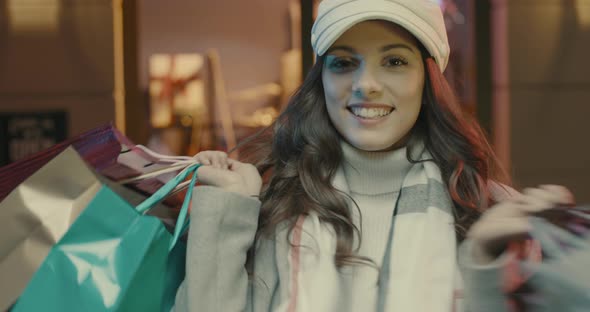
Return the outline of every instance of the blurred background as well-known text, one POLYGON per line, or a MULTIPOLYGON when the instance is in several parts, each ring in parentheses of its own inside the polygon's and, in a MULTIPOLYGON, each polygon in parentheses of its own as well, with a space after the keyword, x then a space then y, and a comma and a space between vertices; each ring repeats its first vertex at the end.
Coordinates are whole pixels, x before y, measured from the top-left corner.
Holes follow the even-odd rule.
MULTIPOLYGON (((111 122, 132 140, 165 154, 186 155, 205 149, 228 150, 245 137, 270 124, 284 106, 313 63, 309 36, 317 4, 314 0, 13 0, 0 0, 0 167, 70 137, 111 122)), ((457 92, 464 108, 478 118, 488 133, 503 164, 513 176, 518 188, 546 183, 563 184, 573 190, 580 202, 590 203, 590 119, 590 0, 438 0, 443 10, 452 48, 451 63, 445 74, 457 92)))

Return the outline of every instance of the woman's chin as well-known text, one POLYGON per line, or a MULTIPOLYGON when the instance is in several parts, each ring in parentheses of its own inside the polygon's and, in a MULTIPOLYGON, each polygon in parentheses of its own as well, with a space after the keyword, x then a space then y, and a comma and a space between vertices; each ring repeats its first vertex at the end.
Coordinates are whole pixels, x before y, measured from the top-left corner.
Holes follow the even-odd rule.
POLYGON ((398 148, 398 146, 397 142, 371 142, 356 140, 352 142, 349 139, 348 143, 358 149, 364 151, 371 152, 375 152, 393 150, 398 148))

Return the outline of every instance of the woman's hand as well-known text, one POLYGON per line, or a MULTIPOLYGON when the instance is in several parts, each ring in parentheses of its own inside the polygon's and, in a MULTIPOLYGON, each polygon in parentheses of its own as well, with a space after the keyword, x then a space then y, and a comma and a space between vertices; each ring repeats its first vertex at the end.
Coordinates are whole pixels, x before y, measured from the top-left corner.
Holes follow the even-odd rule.
POLYGON ((258 196, 261 190, 262 180, 260 175, 256 168, 252 165, 247 163, 243 163, 228 157, 226 153, 218 151, 204 151, 197 154, 194 158, 203 165, 198 170, 198 177, 201 184, 215 186, 223 189, 227 191, 235 192, 247 196, 258 196))
POLYGON ((575 205, 574 197, 570 191, 564 187, 555 185, 543 185, 536 188, 527 188, 520 194, 497 204, 484 213, 480 220, 473 225, 469 231, 468 236, 473 242, 473 256, 475 261, 480 264, 488 263, 492 261, 505 250, 508 243, 513 240, 526 238, 531 228, 528 220, 528 216, 542 213, 554 208, 575 205))

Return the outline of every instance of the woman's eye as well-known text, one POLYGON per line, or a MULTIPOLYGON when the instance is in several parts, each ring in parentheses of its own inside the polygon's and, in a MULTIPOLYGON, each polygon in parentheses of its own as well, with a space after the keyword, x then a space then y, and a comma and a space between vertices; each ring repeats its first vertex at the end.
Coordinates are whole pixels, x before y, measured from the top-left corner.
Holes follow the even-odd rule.
POLYGON ((356 63, 353 61, 348 59, 344 59, 340 58, 341 59, 335 59, 331 62, 329 67, 332 71, 337 72, 344 72, 353 69, 356 63))
POLYGON ((385 65, 391 67, 396 67, 408 65, 408 63, 405 59, 397 57, 389 57, 391 58, 387 58, 385 62, 385 65))

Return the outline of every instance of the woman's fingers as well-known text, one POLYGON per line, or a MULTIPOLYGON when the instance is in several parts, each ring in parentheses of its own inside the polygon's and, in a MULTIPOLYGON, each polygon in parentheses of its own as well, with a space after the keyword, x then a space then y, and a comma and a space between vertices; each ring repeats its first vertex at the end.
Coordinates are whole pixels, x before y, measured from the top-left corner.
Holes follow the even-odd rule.
POLYGON ((225 152, 217 151, 203 151, 194 156, 195 160, 203 165, 211 166, 215 168, 222 169, 228 169, 229 165, 228 160, 228 156, 225 152))
POLYGON ((571 206, 575 205, 575 198, 573 194, 570 190, 563 186, 557 185, 541 185, 540 188, 546 191, 552 195, 551 199, 555 202, 564 205, 571 206))
POLYGON ((211 160, 211 165, 216 168, 221 169, 227 169, 228 166, 227 161, 227 154, 223 152, 216 151, 212 151, 208 154, 211 160))
POLYGON ((260 174, 257 169, 254 165, 248 163, 244 163, 228 158, 229 170, 233 171, 241 176, 243 180, 247 182, 247 190, 250 195, 259 195, 262 184, 262 180, 260 174))
POLYGON ((201 164, 207 166, 211 165, 211 162, 210 157, 206 157, 204 153, 203 155, 203 152, 200 153, 194 156, 195 161, 196 161, 201 164))
POLYGON ((229 165, 229 169, 233 171, 244 173, 246 172, 251 173, 257 169, 252 164, 239 162, 240 161, 229 158, 228 157, 227 161, 229 165))
POLYGON ((205 151, 194 156, 195 160, 203 165, 199 170, 199 179, 202 184, 220 187, 226 190, 243 194, 248 196, 259 195, 262 183, 260 175, 256 167, 248 163, 243 163, 229 158, 226 153, 217 151, 205 151))
POLYGON ((544 205, 553 206, 562 205, 571 202, 569 191, 560 187, 554 186, 541 186, 538 188, 531 188, 525 189, 523 193, 530 199, 531 203, 543 204, 544 205))
POLYGON ((529 217, 536 215, 542 215, 543 212, 548 211, 557 207, 567 205, 573 205, 574 201, 572 193, 564 187, 553 185, 543 185, 537 188, 527 188, 520 194, 514 196, 508 200, 498 203, 484 214, 470 229, 468 236, 473 239, 478 247, 488 255, 497 255, 498 251, 502 251, 506 246, 509 241, 514 240, 522 239, 530 235, 532 228, 529 217))
POLYGON ((478 251, 473 255, 477 263, 488 263, 492 261, 505 250, 509 241, 526 239, 531 228, 530 222, 523 218, 508 218, 504 219, 496 219, 479 222, 473 225, 467 236, 474 241, 474 245, 478 251))
POLYGON ((491 219, 484 222, 479 222, 473 225, 469 235, 472 238, 476 239, 486 245, 493 244, 498 241, 502 241, 525 236, 531 230, 531 226, 527 219, 521 218, 499 218, 497 219, 491 219))
POLYGON ((519 195, 520 198, 500 203, 494 206, 493 209, 489 209, 482 217, 481 219, 492 219, 515 218, 524 217, 530 214, 535 214, 551 208, 551 206, 545 204, 535 199, 529 198, 525 195, 519 195))
POLYGON ((564 205, 573 205, 574 202, 572 193, 564 187, 553 185, 545 185, 538 188, 530 188, 524 189, 522 193, 514 196, 510 199, 497 204, 494 208, 489 210, 484 216, 486 218, 498 218, 521 217, 525 217, 529 215, 533 215, 564 205))
POLYGON ((200 183, 206 185, 217 186, 215 187, 225 188, 236 184, 240 184, 241 180, 240 176, 230 171, 224 169, 218 168, 208 165, 204 165, 198 169, 198 178, 200 183))

